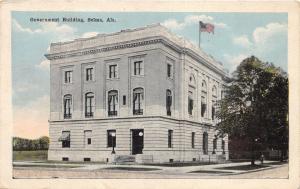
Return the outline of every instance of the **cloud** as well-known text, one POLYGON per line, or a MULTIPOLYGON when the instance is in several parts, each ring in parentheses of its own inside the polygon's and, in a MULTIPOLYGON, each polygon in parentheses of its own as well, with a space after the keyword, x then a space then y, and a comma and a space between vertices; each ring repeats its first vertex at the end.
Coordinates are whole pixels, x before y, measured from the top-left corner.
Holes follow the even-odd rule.
POLYGON ((235 70, 236 68, 242 61, 243 60, 248 57, 250 56, 247 54, 239 54, 235 55, 225 54, 223 55, 225 63, 227 63, 228 67, 230 71, 231 72, 235 70))
POLYGON ((93 37, 97 36, 98 32, 86 32, 82 34, 82 38, 86 38, 93 37))
POLYGON ((182 22, 179 22, 179 21, 175 19, 170 19, 166 20, 161 24, 164 26, 172 30, 181 30, 188 26, 195 24, 199 25, 198 24, 199 21, 212 23, 213 24, 217 27, 220 28, 225 28, 229 27, 224 23, 216 22, 214 22, 214 18, 210 16, 204 15, 187 15, 182 22))
POLYGON ((35 101, 31 101, 30 103, 25 106, 19 107, 15 107, 14 110, 14 115, 13 119, 14 125, 14 136, 24 137, 29 138, 37 138, 44 135, 48 136, 48 121, 50 105, 50 100, 49 96, 46 95, 36 99, 35 101))
POLYGON ((14 88, 14 94, 19 93, 23 93, 34 90, 38 89, 38 85, 37 85, 33 83, 26 82, 22 81, 24 82, 20 82, 16 83, 16 86, 14 88))
POLYGON ((29 28, 24 27, 18 23, 14 18, 12 21, 14 27, 12 27, 16 29, 16 31, 20 32, 24 32, 32 34, 36 33, 40 33, 44 32, 40 29, 33 30, 29 28))
POLYGON ((50 61, 48 60, 44 60, 42 61, 41 62, 41 63, 37 65, 34 66, 37 68, 45 71, 49 71, 50 67, 50 61))
POLYGON ((40 23, 40 28, 36 29, 33 29, 25 27, 20 24, 19 24, 17 20, 13 19, 13 28, 18 32, 25 32, 31 34, 52 34, 56 40, 59 40, 64 41, 73 39, 76 37, 75 32, 78 30, 66 24, 59 24, 56 22, 48 22, 40 23))
POLYGON ((270 23, 263 27, 259 27, 254 30, 253 35, 254 42, 258 44, 264 43, 272 38, 273 38, 278 35, 286 32, 287 30, 287 26, 286 24, 278 23, 270 23))
POLYGON ((275 63, 283 67, 286 67, 286 55, 282 53, 286 50, 287 42, 287 24, 275 22, 271 22, 264 26, 255 28, 250 35, 251 36, 243 35, 232 38, 232 43, 239 46, 244 47, 240 54, 234 55, 225 54, 224 57, 225 61, 228 62, 231 68, 235 68, 237 63, 241 61, 242 59, 248 57, 245 55, 254 55, 263 61, 267 61, 275 63))
POLYGON ((248 48, 252 45, 252 41, 251 43, 249 39, 246 35, 241 35, 243 36, 240 36, 233 38, 233 43, 240 46, 247 48, 248 48))

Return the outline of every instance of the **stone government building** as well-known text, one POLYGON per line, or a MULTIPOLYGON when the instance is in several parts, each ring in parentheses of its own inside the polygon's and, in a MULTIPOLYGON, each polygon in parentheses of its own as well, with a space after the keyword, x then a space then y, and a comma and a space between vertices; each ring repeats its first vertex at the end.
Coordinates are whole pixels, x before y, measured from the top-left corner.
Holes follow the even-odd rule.
POLYGON ((188 41, 175 35, 159 24, 134 29, 130 29, 110 34, 99 34, 95 37, 75 39, 74 41, 67 42, 51 43, 50 53, 45 55, 50 61, 50 117, 49 124, 50 144, 48 156, 48 160, 77 161, 112 161, 112 157, 118 158, 127 157, 139 162, 146 162, 205 161, 216 161, 228 159, 228 137, 217 137, 215 127, 218 120, 214 116, 216 103, 222 97, 223 79, 228 76, 222 65, 188 41))

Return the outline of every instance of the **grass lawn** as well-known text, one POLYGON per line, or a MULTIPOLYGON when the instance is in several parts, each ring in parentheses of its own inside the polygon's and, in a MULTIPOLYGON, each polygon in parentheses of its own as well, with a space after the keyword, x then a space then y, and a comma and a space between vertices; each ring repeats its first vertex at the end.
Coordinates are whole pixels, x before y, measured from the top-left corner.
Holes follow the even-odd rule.
POLYGON ((243 171, 252 170, 259 169, 268 167, 270 166, 264 165, 242 165, 240 166, 231 166, 227 167, 215 168, 217 169, 232 170, 245 170, 243 171))
POLYGON ((13 165, 13 167, 33 167, 48 168, 75 168, 80 167, 82 166, 72 165, 59 165, 55 164, 51 165, 35 164, 33 165, 13 165))
POLYGON ((193 171, 188 173, 209 173, 216 174, 227 173, 231 173, 233 172, 225 171, 218 171, 204 170, 200 170, 196 171, 193 171))
POLYGON ((170 167, 182 167, 191 166, 195 166, 208 165, 215 164, 217 163, 201 162, 184 162, 186 163, 178 162, 174 162, 172 163, 164 163, 158 164, 152 163, 154 164, 150 163, 152 164, 143 164, 146 165, 155 166, 170 167))
POLYGON ((39 150, 37 151, 13 151, 13 161, 43 161, 47 160, 48 153, 47 150, 39 150))
POLYGON ((117 170, 132 171, 151 171, 160 170, 162 169, 152 168, 147 168, 131 167, 110 167, 108 168, 104 168, 107 170, 117 170))

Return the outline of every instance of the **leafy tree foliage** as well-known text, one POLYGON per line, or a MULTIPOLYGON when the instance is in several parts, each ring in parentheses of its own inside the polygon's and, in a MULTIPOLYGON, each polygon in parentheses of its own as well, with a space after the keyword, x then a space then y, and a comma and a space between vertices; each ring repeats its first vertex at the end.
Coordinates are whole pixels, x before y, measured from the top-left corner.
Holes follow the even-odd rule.
POLYGON ((17 151, 28 150, 47 150, 49 146, 49 137, 45 136, 44 136, 37 139, 31 140, 32 139, 27 139, 16 137, 13 138, 13 150, 17 151))
POLYGON ((225 97, 219 103, 219 111, 217 112, 217 116, 221 121, 216 125, 221 134, 227 133, 230 137, 246 138, 250 140, 252 154, 253 154, 251 163, 254 164, 254 155, 255 147, 257 143, 263 144, 267 147, 279 148, 286 151, 287 150, 288 132, 288 79, 286 74, 281 69, 274 66, 273 64, 260 61, 257 57, 252 56, 242 61, 233 74, 233 77, 228 81, 228 85, 225 92, 225 97))

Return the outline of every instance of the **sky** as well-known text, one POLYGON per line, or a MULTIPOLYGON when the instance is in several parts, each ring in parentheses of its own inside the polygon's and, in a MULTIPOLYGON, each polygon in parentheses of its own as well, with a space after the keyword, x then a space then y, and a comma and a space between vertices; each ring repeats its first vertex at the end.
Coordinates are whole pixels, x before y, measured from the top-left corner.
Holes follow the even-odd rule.
POLYGON ((94 36, 98 33, 108 33, 117 32, 123 29, 128 29, 142 27, 150 24, 159 23, 163 25, 177 35, 183 37, 197 45, 199 40, 199 21, 212 24, 215 26, 214 34, 201 32, 201 49, 208 54, 212 55, 216 60, 222 62, 225 68, 231 73, 239 64, 244 58, 254 55, 263 61, 270 62, 286 71, 287 71, 287 36, 288 24, 287 20, 288 16, 286 13, 226 13, 192 12, 109 12, 104 13, 98 12, 12 12, 12 64, 13 98, 14 136, 30 138, 37 138, 44 135, 48 136, 49 98, 49 85, 50 81, 49 72, 49 61, 45 58, 44 54, 48 53, 50 43, 55 42, 72 40, 77 38, 94 36), (60 22, 31 22, 29 18, 60 18, 60 22), (69 18, 83 18, 85 22, 62 22, 62 17, 69 18), (103 22, 87 22, 87 18, 101 18, 105 21, 103 22), (106 18, 113 18, 117 22, 106 22, 106 18))

